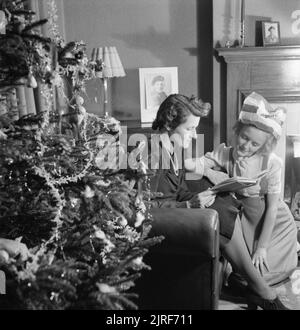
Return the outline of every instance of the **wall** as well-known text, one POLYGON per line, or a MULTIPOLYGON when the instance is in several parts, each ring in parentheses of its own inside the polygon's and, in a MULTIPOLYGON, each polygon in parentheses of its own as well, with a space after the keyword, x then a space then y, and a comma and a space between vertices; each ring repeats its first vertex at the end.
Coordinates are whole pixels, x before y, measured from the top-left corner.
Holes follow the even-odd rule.
MULTIPOLYGON (((300 45, 300 0, 245 0, 245 12, 246 16, 245 23, 245 46, 255 46, 255 20, 268 20, 279 21, 280 25, 281 41, 282 45, 300 45)), ((240 0, 213 0, 213 39, 214 47, 225 46, 225 42, 229 40, 233 44, 239 40, 240 34, 240 0)), ((214 114, 214 125, 215 129, 214 144, 216 145, 225 140, 225 134, 224 125, 220 124, 225 122, 226 118, 223 118, 225 102, 224 89, 224 76, 226 72, 221 70, 220 59, 214 57, 213 70, 214 81, 213 86, 214 94, 213 98, 214 114)))
MULTIPOLYGON (((198 95, 197 57, 194 51, 197 47, 197 19, 196 0, 97 0, 64 0, 65 22, 66 36, 67 40, 82 40, 87 43, 89 55, 93 46, 116 46, 126 72, 126 77, 111 79, 111 94, 113 113, 116 117, 130 119, 139 119, 140 104, 139 93, 138 68, 145 67, 165 67, 178 66, 179 92, 198 95)), ((97 95, 100 87, 100 81, 90 84, 88 92, 90 100, 86 100, 86 106, 90 112, 101 113, 101 95, 97 95), (95 96, 98 96, 98 103, 95 102, 95 96)))

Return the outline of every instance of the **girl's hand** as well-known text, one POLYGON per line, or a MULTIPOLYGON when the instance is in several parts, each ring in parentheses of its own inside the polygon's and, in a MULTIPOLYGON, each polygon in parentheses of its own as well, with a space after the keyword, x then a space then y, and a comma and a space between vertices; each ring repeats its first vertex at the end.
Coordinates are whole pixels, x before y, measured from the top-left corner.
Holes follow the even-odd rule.
POLYGON ((252 257, 252 261, 254 265, 259 271, 261 274, 262 276, 263 274, 264 265, 266 268, 268 272, 269 270, 269 266, 267 262, 267 250, 264 248, 257 248, 252 257))
POLYGON ((193 208, 203 208, 211 206, 214 202, 215 201, 216 193, 210 190, 206 190, 206 191, 200 193, 194 196, 189 202, 190 207, 193 208))

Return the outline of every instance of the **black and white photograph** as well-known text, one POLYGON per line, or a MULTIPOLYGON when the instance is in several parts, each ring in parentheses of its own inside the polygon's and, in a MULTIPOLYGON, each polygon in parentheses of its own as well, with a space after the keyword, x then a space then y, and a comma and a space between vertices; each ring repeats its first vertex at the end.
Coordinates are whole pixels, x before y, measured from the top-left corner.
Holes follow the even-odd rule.
POLYGON ((279 22, 262 22, 263 44, 265 46, 280 45, 280 26, 279 22))
POLYGON ((35 320, 27 311, 60 311, 60 315, 79 315, 87 326, 90 315, 85 318, 78 311, 93 310, 99 329, 120 328, 204 328, 213 321, 203 319, 202 311, 242 310, 248 315, 263 310, 300 310, 300 0, 0 0, 0 297, 1 327, 5 316, 9 317, 8 326, 15 321, 32 326, 35 320), (7 311, 25 311, 19 318, 7 311))
POLYGON ((178 67, 160 67, 156 68, 139 68, 140 92, 141 114, 141 123, 151 123, 155 118, 158 109, 161 104, 169 95, 174 93, 178 93, 178 67))

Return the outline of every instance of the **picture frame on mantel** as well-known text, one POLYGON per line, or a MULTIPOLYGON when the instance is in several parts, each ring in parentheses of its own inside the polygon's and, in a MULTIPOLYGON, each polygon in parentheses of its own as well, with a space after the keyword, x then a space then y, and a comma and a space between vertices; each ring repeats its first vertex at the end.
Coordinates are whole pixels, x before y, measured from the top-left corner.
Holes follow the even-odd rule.
POLYGON ((263 21, 262 24, 262 33, 263 45, 264 47, 271 46, 276 46, 281 44, 280 31, 280 23, 277 21, 263 21))

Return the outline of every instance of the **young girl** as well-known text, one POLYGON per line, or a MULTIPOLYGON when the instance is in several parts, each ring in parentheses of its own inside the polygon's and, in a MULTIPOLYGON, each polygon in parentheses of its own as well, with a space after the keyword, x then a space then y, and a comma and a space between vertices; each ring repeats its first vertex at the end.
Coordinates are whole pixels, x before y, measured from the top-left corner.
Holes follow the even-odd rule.
POLYGON ((238 176, 254 178, 264 171, 266 173, 255 185, 238 191, 235 195, 243 204, 243 214, 241 219, 243 234, 254 265, 270 285, 275 284, 288 277, 297 265, 297 229, 292 215, 288 207, 280 197, 281 189, 281 180, 282 160, 272 152, 282 133, 281 126, 285 117, 283 109, 274 110, 262 96, 254 92, 245 99, 238 121, 234 127, 235 139, 235 147, 227 147, 223 143, 212 152, 206 154, 202 159, 202 163, 198 164, 197 168, 215 184, 220 182, 229 177, 238 176), (216 166, 227 173, 213 170, 216 166))

